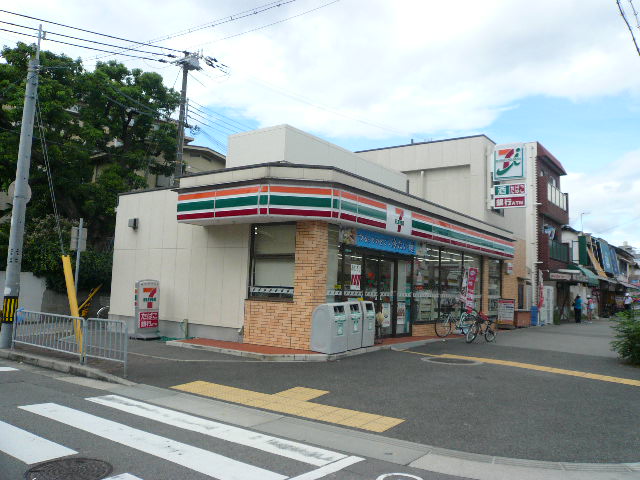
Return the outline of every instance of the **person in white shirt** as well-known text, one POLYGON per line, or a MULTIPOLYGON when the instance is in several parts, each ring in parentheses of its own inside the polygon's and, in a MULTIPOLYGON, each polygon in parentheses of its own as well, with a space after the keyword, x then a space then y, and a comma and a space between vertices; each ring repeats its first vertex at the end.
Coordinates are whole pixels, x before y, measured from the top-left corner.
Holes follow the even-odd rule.
POLYGON ((624 303, 624 307, 626 311, 629 311, 631 309, 632 299, 629 293, 625 293, 624 303))

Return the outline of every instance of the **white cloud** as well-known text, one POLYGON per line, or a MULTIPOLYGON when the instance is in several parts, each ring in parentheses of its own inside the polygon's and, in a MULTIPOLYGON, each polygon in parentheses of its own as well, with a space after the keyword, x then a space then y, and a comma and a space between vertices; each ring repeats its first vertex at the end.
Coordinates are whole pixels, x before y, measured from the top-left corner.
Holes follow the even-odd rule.
POLYGON ((573 227, 580 230, 581 212, 589 212, 582 216, 584 230, 604 239, 617 246, 622 245, 625 240, 639 249, 640 247, 640 193, 640 150, 627 153, 621 158, 603 166, 599 171, 589 175, 571 172, 562 179, 562 190, 570 192, 570 221, 573 227))
MULTIPOLYGON (((558 96, 575 100, 629 91, 640 92, 640 67, 631 40, 614 3, 600 0, 508 0, 461 0, 454 2, 407 0, 390 2, 386 0, 345 0, 265 29, 223 41, 219 39, 324 5, 329 0, 300 0, 246 19, 242 19, 163 42, 178 49, 203 45, 204 54, 213 55, 233 68, 229 80, 219 83, 197 74, 207 87, 191 81, 189 95, 198 102, 243 111, 263 125, 287 123, 330 137, 357 137, 373 138, 481 129, 491 124, 504 108, 530 95, 558 96), (276 86, 276 92, 260 81, 276 86), (313 108, 310 103, 326 109, 313 108)), ((46 3, 36 0, 27 0, 20 3, 20 11, 129 38, 149 39, 221 18, 261 3, 246 1, 184 1, 178 8, 174 2, 113 2, 107 6, 77 1, 46 3)), ((176 67, 161 70, 170 86, 175 81, 176 67)), ((23 23, 34 23, 4 14, 1 19, 23 23)), ((91 56, 86 51, 74 50, 72 56, 91 56)), ((60 49, 56 44, 47 43, 45 48, 60 49)), ((154 65, 147 61, 141 67, 150 69, 154 65)))

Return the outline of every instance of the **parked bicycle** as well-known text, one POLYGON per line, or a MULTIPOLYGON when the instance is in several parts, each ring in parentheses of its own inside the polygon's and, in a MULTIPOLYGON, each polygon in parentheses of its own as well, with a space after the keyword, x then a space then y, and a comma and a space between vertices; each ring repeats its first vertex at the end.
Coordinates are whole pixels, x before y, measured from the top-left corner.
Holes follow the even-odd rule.
POLYGON ((470 313, 467 313, 466 308, 463 306, 459 314, 454 312, 453 305, 448 307, 448 312, 446 313, 436 321, 435 328, 436 335, 440 337, 447 337, 454 329, 458 330, 465 335, 469 328, 473 323, 473 319, 470 313))
POLYGON ((496 323, 497 322, 483 313, 473 309, 469 316, 472 320, 472 323, 466 332, 465 339, 466 343, 472 343, 478 335, 484 335, 486 342, 493 342, 495 339, 497 331, 496 323))

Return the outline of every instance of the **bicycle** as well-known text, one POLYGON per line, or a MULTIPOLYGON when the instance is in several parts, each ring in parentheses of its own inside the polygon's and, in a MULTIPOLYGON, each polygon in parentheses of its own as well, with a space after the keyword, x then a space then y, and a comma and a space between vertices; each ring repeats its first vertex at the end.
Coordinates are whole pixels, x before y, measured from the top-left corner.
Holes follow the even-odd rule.
POLYGON ((474 310, 468 315, 473 318, 473 322, 467 331, 465 337, 466 343, 472 343, 479 334, 484 334, 485 340, 487 342, 494 342, 496 335, 495 321, 483 313, 474 310))
POLYGON ((469 313, 468 313, 464 307, 457 319, 452 306, 449 307, 449 312, 437 320, 435 326, 435 332, 438 337, 445 337, 449 335, 454 327, 462 332, 462 334, 466 334, 473 322, 469 313))

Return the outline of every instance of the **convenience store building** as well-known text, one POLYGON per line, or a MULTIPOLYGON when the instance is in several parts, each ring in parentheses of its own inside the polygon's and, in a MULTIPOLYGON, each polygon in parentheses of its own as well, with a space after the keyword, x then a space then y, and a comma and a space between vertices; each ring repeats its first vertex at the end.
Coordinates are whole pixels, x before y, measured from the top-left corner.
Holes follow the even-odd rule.
POLYGON ((442 312, 458 308, 465 267, 476 267, 479 273, 475 299, 477 308, 487 311, 491 300, 517 289, 517 281, 512 274, 515 247, 511 233, 497 226, 464 215, 409 194, 406 175, 389 167, 369 162, 355 154, 287 125, 230 136, 226 169, 182 177, 178 189, 158 189, 121 195, 117 215, 110 317, 134 321, 133 290, 136 280, 153 279, 160 281, 160 335, 179 336, 187 321, 192 336, 292 348, 309 349, 312 312, 321 303, 361 298, 374 301, 385 315, 385 336, 415 336, 433 333, 433 323, 442 312))

